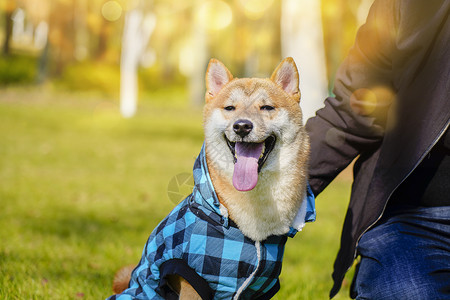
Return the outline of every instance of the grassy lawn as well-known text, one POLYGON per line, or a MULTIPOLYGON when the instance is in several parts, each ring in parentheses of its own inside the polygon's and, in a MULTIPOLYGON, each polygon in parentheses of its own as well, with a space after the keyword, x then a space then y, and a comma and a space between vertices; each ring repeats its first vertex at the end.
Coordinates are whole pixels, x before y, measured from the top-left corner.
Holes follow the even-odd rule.
MULTIPOLYGON (((2 89, 0 93, 0 246, 0 299, 103 299, 111 294, 111 282, 115 271, 124 265, 138 262, 143 247, 151 230, 176 205, 168 197, 168 183, 178 174, 190 172, 203 140, 201 110, 189 108, 185 105, 163 105, 164 101, 170 102, 171 97, 183 98, 185 94, 155 95, 156 99, 142 103, 137 116, 131 119, 120 118, 117 102, 90 95, 76 95, 59 92, 43 92, 36 89, 2 89)), ((318 218, 287 244, 282 276, 282 287, 275 299, 327 299, 331 283, 332 264, 339 246, 339 237, 349 193, 349 180, 339 179, 317 200, 318 218)), ((336 299, 348 299, 348 281, 336 299)))

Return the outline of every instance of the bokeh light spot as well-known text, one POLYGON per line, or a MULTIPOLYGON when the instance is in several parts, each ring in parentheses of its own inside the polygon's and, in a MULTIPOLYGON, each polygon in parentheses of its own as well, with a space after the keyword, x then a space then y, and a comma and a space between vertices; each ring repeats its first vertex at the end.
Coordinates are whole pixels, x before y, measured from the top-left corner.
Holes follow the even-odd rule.
POLYGON ((261 18, 272 4, 274 0, 240 0, 240 1, 244 8, 244 12, 247 17, 254 20, 261 18))
POLYGON ((218 0, 212 0, 203 3, 200 7, 198 13, 198 17, 202 23, 206 25, 209 30, 220 30, 225 28, 231 23, 232 19, 232 11, 230 6, 226 2, 218 0))
POLYGON ((387 107, 389 107, 394 101, 396 95, 392 87, 380 85, 381 86, 374 86, 369 89, 365 88, 358 89, 351 95, 350 100, 350 105, 353 110, 357 113, 364 116, 370 115, 375 117, 384 118, 383 114, 387 107))
POLYGON ((377 104, 377 97, 375 93, 369 89, 361 88, 362 89, 358 89, 351 95, 350 100, 350 105, 353 110, 357 113, 361 115, 369 115, 374 112, 375 109, 377 104))
POLYGON ((116 21, 121 17, 122 13, 123 10, 121 5, 116 1, 112 0, 113 1, 108 1, 103 4, 102 9, 102 14, 105 19, 112 22, 116 21))

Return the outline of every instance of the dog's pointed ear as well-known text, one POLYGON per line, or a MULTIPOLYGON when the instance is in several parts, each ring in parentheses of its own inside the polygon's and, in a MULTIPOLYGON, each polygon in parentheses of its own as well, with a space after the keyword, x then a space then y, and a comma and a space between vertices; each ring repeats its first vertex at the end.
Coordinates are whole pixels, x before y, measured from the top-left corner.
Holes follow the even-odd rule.
POLYGON ((207 101, 212 98, 216 96, 223 87, 225 85, 233 79, 233 77, 229 70, 225 66, 223 63, 216 59, 211 59, 208 66, 206 73, 206 97, 205 97, 207 101))
POLYGON ((297 67, 292 57, 287 57, 280 63, 274 71, 270 79, 278 85, 285 91, 290 95, 298 97, 298 101, 300 101, 299 80, 299 75, 297 67))

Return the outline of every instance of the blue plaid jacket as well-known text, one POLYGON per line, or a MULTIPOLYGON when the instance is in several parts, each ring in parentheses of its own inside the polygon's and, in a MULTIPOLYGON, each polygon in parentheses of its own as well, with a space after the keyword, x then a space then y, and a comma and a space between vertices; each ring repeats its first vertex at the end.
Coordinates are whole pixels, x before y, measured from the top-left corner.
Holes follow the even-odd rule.
MULTIPOLYGON (((195 185, 192 194, 175 207, 167 217, 153 231, 147 242, 140 262, 133 272, 128 288, 122 294, 111 296, 108 300, 147 299, 171 299, 176 297, 167 284, 167 276, 174 274, 184 277, 196 290, 203 299, 270 299, 279 289, 279 277, 285 242, 288 236, 293 237, 297 231, 293 229, 284 236, 272 236, 262 242, 255 242, 244 236, 234 223, 222 212, 225 208, 220 204, 211 182, 206 164, 204 146, 195 163, 193 171, 195 185)), ((313 221, 315 217, 314 199, 309 189, 306 221, 313 221)))

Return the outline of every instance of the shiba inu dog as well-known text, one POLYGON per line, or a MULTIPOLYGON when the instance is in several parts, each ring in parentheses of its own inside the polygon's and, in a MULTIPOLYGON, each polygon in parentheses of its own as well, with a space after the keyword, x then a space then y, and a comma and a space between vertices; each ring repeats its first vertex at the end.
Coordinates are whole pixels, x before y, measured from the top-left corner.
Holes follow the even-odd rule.
POLYGON ((206 157, 213 184, 220 199, 228 210, 231 219, 235 221, 244 234, 254 240, 262 240, 271 235, 283 234, 287 232, 300 206, 306 188, 307 164, 309 145, 308 137, 302 125, 302 115, 300 107, 299 74, 292 58, 286 58, 276 69, 270 79, 235 79, 222 63, 213 59, 209 65, 206 78, 207 88, 204 118, 206 157), (216 159, 219 153, 220 159, 216 159))
POLYGON ((234 78, 230 72, 220 61, 212 59, 207 67, 204 118, 205 142, 194 166, 195 187, 192 194, 183 201, 162 221, 149 238, 140 263, 134 270, 128 287, 122 294, 113 296, 109 299, 129 299, 134 297, 153 299, 177 297, 188 299, 270 299, 279 289, 278 277, 281 270, 281 261, 287 236, 292 236, 303 227, 304 222, 314 219, 313 203, 304 199, 307 194, 307 166, 309 150, 309 140, 302 122, 302 113, 300 107, 299 74, 292 58, 285 58, 275 70, 270 79, 248 78, 234 78))

